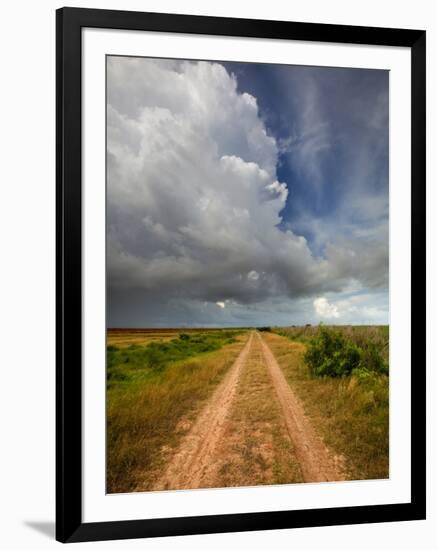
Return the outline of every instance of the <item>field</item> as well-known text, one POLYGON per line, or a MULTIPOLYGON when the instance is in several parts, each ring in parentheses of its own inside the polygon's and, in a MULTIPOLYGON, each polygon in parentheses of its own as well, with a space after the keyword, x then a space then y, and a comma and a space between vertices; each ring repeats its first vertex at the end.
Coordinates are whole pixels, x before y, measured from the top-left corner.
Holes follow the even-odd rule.
MULTIPOLYGON (((385 325, 362 326, 358 325, 340 325, 335 327, 335 331, 343 335, 348 340, 363 348, 368 348, 370 346, 375 345, 386 362, 388 362, 389 344, 389 327, 385 325)), ((271 329, 276 333, 289 338, 292 340, 307 343, 309 342, 320 334, 321 326, 314 326, 308 325, 300 327, 284 327, 271 329)))
POLYGON ((107 489, 109 493, 169 489, 234 486, 356 479, 388 478, 388 327, 307 327, 248 329, 112 329, 107 332, 107 489))
POLYGON ((127 347, 132 344, 142 345, 146 345, 152 342, 164 342, 178 337, 180 333, 191 334, 195 334, 217 332, 221 329, 192 329, 194 328, 178 329, 165 328, 159 329, 132 329, 115 328, 107 330, 107 346, 113 345, 120 348, 127 347))
POLYGON ((207 398, 236 358, 242 346, 240 331, 230 330, 139 330, 127 331, 109 331, 107 351, 107 450, 108 468, 107 483, 109 492, 123 492, 135 490, 138 481, 153 480, 163 461, 162 448, 174 444, 184 431, 184 425, 202 401, 207 398))
POLYGON ((306 412, 317 426, 327 445, 343 456, 348 479, 380 479, 387 478, 389 474, 389 380, 388 372, 389 331, 387 326, 342 326, 334 329, 344 337, 346 342, 351 342, 364 351, 362 361, 368 366, 360 365, 345 376, 314 376, 304 359, 306 348, 320 333, 320 327, 308 327, 276 329, 277 334, 286 336, 287 340, 303 345, 299 353, 291 353, 283 338, 273 334, 267 336, 270 344, 289 383, 295 390, 304 405, 306 412), (372 356, 377 358, 372 364, 372 356))

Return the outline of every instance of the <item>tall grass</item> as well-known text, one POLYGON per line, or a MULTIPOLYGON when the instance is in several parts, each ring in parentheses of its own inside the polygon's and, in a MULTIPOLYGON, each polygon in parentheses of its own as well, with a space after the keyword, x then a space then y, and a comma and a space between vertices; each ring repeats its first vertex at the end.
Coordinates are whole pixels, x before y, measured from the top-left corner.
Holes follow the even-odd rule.
POLYGON ((233 362, 241 349, 242 343, 237 331, 221 331, 213 334, 181 335, 178 339, 163 343, 119 349, 113 346, 108 348, 107 432, 107 489, 108 493, 144 490, 150 487, 161 466, 163 445, 173 447, 184 432, 180 425, 183 418, 187 419, 200 403, 209 396, 233 362))
POLYGON ((363 325, 347 325, 326 327, 321 324, 316 326, 280 327, 275 328, 274 332, 295 341, 310 344, 319 338, 323 332, 328 332, 333 335, 339 335, 344 342, 352 344, 358 347, 363 352, 362 355, 366 357, 363 363, 371 361, 372 357, 378 354, 386 365, 388 365, 389 355, 389 327, 386 325, 367 326, 363 325))
MULTIPOLYGON (((345 367, 347 372, 333 376, 329 375, 317 376, 303 358, 312 342, 317 341, 323 331, 318 327, 310 327, 312 338, 306 337, 306 344, 295 342, 293 337, 297 331, 291 330, 285 339, 275 334, 267 335, 267 340, 291 386, 302 400, 305 410, 328 445, 337 453, 344 457, 347 479, 387 479, 389 471, 389 375, 372 370, 345 367)), ((322 355, 322 362, 327 359, 327 366, 331 369, 333 358, 335 368, 342 364, 334 356, 336 344, 340 341, 340 355, 342 360, 347 359, 349 346, 362 350, 377 349, 379 359, 388 348, 388 327, 341 327, 339 333, 336 326, 335 332, 339 339, 331 338, 332 332, 327 330, 329 343, 334 345, 334 353, 329 345, 318 350, 327 352, 326 358, 322 355)))
POLYGON ((235 337, 240 332, 223 330, 215 332, 191 334, 181 333, 178 338, 165 342, 152 342, 147 345, 132 344, 127 347, 119 347, 113 344, 107 346, 107 378, 109 386, 125 381, 130 382, 136 379, 145 379, 155 376, 172 363, 186 359, 200 354, 219 350, 223 345, 235 342, 235 337))
POLYGON ((388 374, 388 364, 384 359, 383 354, 384 350, 369 338, 365 339, 359 337, 360 345, 356 343, 357 339, 353 339, 346 331, 339 331, 338 329, 321 326, 317 335, 309 341, 304 359, 313 375, 320 376, 340 377, 352 374, 361 378, 365 378, 375 373, 382 374, 388 374))

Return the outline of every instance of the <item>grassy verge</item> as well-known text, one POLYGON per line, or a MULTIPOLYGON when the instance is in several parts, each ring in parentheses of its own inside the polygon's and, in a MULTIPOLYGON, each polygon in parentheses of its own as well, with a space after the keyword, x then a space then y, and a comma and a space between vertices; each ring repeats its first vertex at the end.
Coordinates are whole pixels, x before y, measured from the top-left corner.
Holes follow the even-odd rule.
MULTIPOLYGON (((384 361, 388 363, 389 343, 389 327, 386 325, 375 326, 355 325, 341 325, 330 328, 341 335, 347 341, 367 351, 375 348, 382 357, 384 361)), ((321 326, 316 326, 306 325, 308 326, 286 327, 277 327, 272 329, 273 332, 286 337, 293 341, 307 344, 320 336, 321 326)))
POLYGON ((172 363, 186 359, 205 353, 219 350, 224 345, 235 342, 235 338, 240 332, 227 330, 210 333, 198 333, 192 334, 180 333, 178 338, 162 342, 151 342, 142 346, 135 343, 125 347, 117 346, 110 343, 107 347, 107 376, 108 386, 111 387, 115 384, 126 383, 141 380, 145 381, 156 377, 172 363))
POLYGON ((306 412, 329 447, 344 456, 346 462, 345 466, 348 479, 382 479, 388 477, 389 457, 389 406, 388 395, 389 391, 388 376, 374 373, 370 376, 361 379, 356 376, 347 376, 335 378, 327 377, 320 378, 312 376, 304 361, 305 345, 280 336, 276 334, 264 334, 265 338, 272 350, 288 381, 302 401, 306 412))
POLYGON ((215 333, 188 335, 182 334, 171 342, 153 343, 146 346, 133 345, 126 348, 108 346, 107 431, 107 489, 109 493, 135 491, 139 483, 144 491, 154 480, 163 461, 162 448, 175 446, 186 430, 187 422, 204 400, 208 398, 225 373, 235 360, 246 338, 235 331, 219 331, 215 333))

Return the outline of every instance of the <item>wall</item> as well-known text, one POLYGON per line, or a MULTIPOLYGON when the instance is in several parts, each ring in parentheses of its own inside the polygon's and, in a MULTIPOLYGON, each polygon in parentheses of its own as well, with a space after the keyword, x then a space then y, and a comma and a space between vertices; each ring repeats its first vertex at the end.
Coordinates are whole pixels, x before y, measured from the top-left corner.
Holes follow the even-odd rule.
MULTIPOLYGON (((0 505, 2 547, 9 549, 28 548, 39 550, 53 547, 54 490, 54 256, 55 40, 55 9, 63 4, 50 0, 40 3, 23 0, 4 5, 2 10, 1 113, 2 144, 0 216, 0 251, 2 260, 0 274, 0 328, 2 336, 0 417, 2 425, 0 505)), ((74 6, 193 13, 198 14, 381 26, 424 28, 428 29, 428 98, 437 97, 436 63, 437 53, 437 18, 433 18, 431 1, 417 0, 413 3, 370 0, 359 4, 345 0, 310 0, 301 3, 276 0, 260 3, 225 0, 207 4, 199 0, 172 0, 84 2, 76 0, 74 6)), ((254 548, 327 547, 365 549, 389 544, 400 550, 418 545, 423 549, 431 548, 431 537, 437 535, 436 498, 431 498, 427 522, 338 527, 155 540, 147 542, 148 548, 195 548, 250 545, 254 548)), ((143 541, 99 543, 105 548, 144 547, 143 541)), ((436 295, 429 287, 430 322, 436 319, 436 295)), ((429 158, 428 181, 437 180, 435 156, 429 158)), ((429 405, 429 425, 437 424, 437 409, 435 401, 429 405)), ((428 101, 428 128, 435 120, 436 104, 428 101)), ((429 281, 437 276, 435 253, 429 260, 429 281)), ((431 205, 436 204, 436 190, 429 188, 428 203, 429 218, 433 214, 431 205)), ((435 126, 429 131, 428 152, 436 147, 435 126)), ((436 392, 436 376, 430 374, 429 396, 436 392)), ((436 458, 435 437, 430 444, 430 465, 436 458)), ((435 218, 429 222, 429 242, 437 229, 435 218)), ((436 360, 436 344, 430 341, 430 351, 436 360)), ((430 473, 430 484, 435 490, 435 476, 430 473)))

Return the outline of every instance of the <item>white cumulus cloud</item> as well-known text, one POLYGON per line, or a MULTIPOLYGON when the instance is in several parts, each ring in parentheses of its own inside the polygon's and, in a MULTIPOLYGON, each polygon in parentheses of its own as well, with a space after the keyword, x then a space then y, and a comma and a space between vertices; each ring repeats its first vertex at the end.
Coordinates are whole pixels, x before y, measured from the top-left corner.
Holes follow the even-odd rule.
POLYGON ((253 270, 251 270, 247 275, 248 279, 252 280, 253 281, 257 281, 259 279, 259 275, 257 271, 253 270))
POLYGON ((277 180, 278 147, 275 139, 269 136, 259 112, 256 99, 248 94, 238 92, 235 78, 220 64, 207 62, 179 62, 164 60, 110 57, 108 62, 108 263, 110 288, 116 289, 138 288, 153 293, 159 290, 166 296, 178 296, 215 302, 232 298, 242 303, 251 303, 272 295, 301 295, 320 287, 327 279, 327 266, 325 261, 314 258, 304 238, 278 228, 288 192, 287 186, 277 180))
POLYGON ((319 297, 314 300, 313 304, 316 314, 320 317, 329 319, 336 318, 340 317, 340 312, 335 304, 330 304, 325 297, 319 297))

